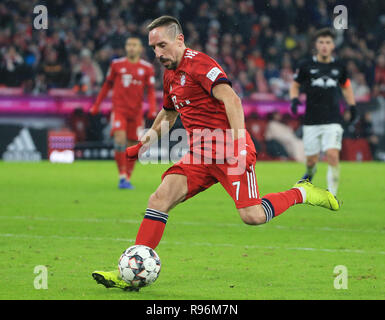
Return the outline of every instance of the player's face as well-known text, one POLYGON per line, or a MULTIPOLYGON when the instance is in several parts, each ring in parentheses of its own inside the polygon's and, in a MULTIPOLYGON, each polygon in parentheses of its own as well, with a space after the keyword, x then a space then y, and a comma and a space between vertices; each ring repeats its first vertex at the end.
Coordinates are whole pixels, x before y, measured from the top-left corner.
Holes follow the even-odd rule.
POLYGON ((316 49, 318 54, 324 57, 330 57, 335 47, 335 45, 333 39, 330 37, 319 37, 316 41, 316 49))
POLYGON ((181 51, 183 56, 183 51, 184 39, 182 33, 174 38, 170 36, 168 32, 167 27, 163 26, 162 27, 158 27, 150 31, 149 36, 149 44, 153 49, 155 53, 156 57, 162 64, 165 68, 170 69, 176 69, 180 61, 181 57, 181 51))
POLYGON ((143 49, 142 46, 140 39, 136 38, 130 38, 126 40, 125 48, 127 56, 131 59, 135 59, 141 56, 142 50, 143 49))

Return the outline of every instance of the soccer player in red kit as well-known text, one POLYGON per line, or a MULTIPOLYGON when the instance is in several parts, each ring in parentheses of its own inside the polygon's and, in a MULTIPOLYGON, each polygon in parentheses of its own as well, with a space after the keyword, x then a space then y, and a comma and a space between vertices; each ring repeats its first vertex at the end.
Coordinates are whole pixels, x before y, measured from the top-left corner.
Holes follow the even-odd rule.
POLYGON ((115 159, 119 173, 119 188, 124 189, 133 189, 130 179, 136 161, 132 159, 127 159, 125 153, 126 147, 136 144, 138 140, 137 132, 142 126, 143 119, 142 110, 143 97, 145 89, 147 89, 148 100, 149 104, 149 111, 147 115, 148 119, 154 119, 156 115, 156 107, 154 71, 151 64, 140 58, 143 50, 142 44, 140 39, 136 37, 129 37, 125 42, 126 57, 119 58, 112 61, 104 83, 93 106, 89 112, 94 115, 99 112, 101 102, 107 95, 110 89, 113 88, 111 122, 111 134, 114 138, 114 145, 115 159))
MULTIPOLYGON (((190 49, 185 46, 181 25, 175 17, 163 16, 149 24, 149 44, 154 50, 156 56, 166 69, 164 75, 164 105, 154 121, 151 134, 148 132, 142 136, 138 144, 127 148, 127 157, 135 159, 155 141, 154 131, 160 136, 163 120, 170 129, 179 115, 190 139, 190 149, 183 158, 172 166, 163 174, 161 184, 149 198, 146 212, 137 234, 135 244, 156 248, 162 237, 169 213, 172 208, 219 182, 232 198, 242 221, 250 225, 258 225, 266 223, 284 212, 291 206, 302 203, 326 208, 334 211, 340 208, 339 202, 330 192, 316 187, 308 181, 300 181, 287 191, 271 193, 261 197, 259 192, 255 173, 256 151, 244 124, 244 116, 241 100, 233 90, 229 79, 219 64, 204 53, 190 49), (199 161, 211 154, 212 161, 199 161), (227 149, 235 150, 228 157, 227 149), (203 131, 207 134, 194 134, 203 131), (213 138, 207 142, 207 137, 213 138), (218 132, 225 132, 222 136, 218 132)), ((95 271, 92 275, 96 281, 107 287, 116 287, 129 290, 129 285, 121 279, 118 271, 95 271)))

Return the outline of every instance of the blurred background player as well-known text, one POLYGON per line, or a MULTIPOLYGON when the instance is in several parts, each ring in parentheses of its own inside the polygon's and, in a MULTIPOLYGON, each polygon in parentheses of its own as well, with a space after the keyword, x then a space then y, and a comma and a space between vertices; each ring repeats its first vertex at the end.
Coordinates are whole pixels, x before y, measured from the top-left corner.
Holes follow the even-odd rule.
POLYGON ((100 110, 100 105, 102 101, 107 95, 110 89, 113 88, 112 102, 111 125, 111 133, 114 139, 114 157, 117 164, 119 175, 119 183, 118 187, 121 189, 133 189, 130 179, 135 164, 134 160, 126 159, 125 152, 126 147, 136 144, 138 139, 138 131, 142 126, 143 119, 142 106, 145 89, 147 89, 149 108, 147 118, 151 120, 156 117, 156 103, 154 82, 154 73, 153 66, 148 62, 140 58, 144 48, 143 47, 140 39, 136 37, 128 37, 125 44, 126 57, 115 59, 111 62, 105 81, 90 112, 92 115, 96 115, 100 110))
POLYGON ((290 88, 291 108, 293 114, 297 114, 297 109, 300 104, 299 95, 301 86, 306 96, 306 110, 303 129, 303 139, 306 158, 306 172, 303 178, 311 181, 316 171, 316 165, 319 159, 320 152, 325 152, 328 164, 327 179, 327 184, 329 191, 336 195, 338 188, 340 172, 339 161, 339 153, 341 149, 343 132, 342 124, 342 117, 340 113, 340 95, 341 91, 348 105, 352 116, 351 121, 355 121, 356 115, 355 99, 350 81, 348 77, 345 65, 339 60, 333 57, 335 34, 329 29, 325 28, 320 30, 315 34, 314 38, 316 53, 313 57, 307 59, 302 62, 294 75, 294 80, 290 88))

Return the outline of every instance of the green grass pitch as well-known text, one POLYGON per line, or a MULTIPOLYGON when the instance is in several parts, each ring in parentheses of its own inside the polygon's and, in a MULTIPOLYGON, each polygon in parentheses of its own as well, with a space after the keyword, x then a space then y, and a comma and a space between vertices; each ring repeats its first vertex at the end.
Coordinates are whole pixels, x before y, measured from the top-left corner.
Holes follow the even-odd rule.
MULTIPOLYGON (((159 279, 151 286, 144 288, 139 292, 124 292, 118 289, 107 289, 95 283, 90 274, 95 270, 110 270, 116 268, 119 255, 133 243, 149 197, 159 184, 161 174, 169 165, 137 165, 132 180, 136 190, 118 190, 116 169, 114 161, 96 162, 78 162, 73 164, 29 163, 0 163, 0 299, 181 299, 185 300, 212 299, 385 299, 385 166, 380 163, 341 163, 340 197, 345 202, 338 214, 321 208, 297 205, 264 226, 248 226, 242 223, 231 199, 219 184, 178 206, 171 211, 163 239, 156 250, 163 262, 159 279), (333 269, 340 265, 346 266, 347 271, 348 289, 337 289, 333 286, 337 275, 333 269), (34 282, 39 273, 34 273, 34 268, 40 265, 47 266, 47 289, 35 289, 34 282)), ((302 176, 304 168, 302 164, 257 162, 256 171, 260 194, 287 190, 302 176)), ((326 187, 326 164, 321 163, 314 181, 317 186, 326 187)))

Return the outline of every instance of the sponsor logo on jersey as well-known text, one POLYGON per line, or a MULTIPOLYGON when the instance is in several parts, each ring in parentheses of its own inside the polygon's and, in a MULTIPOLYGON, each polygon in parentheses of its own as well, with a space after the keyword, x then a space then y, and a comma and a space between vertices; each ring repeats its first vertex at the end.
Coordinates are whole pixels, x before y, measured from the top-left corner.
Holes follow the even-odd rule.
POLYGON ((327 77, 320 77, 322 78, 311 79, 311 86, 316 87, 320 87, 325 89, 333 87, 337 87, 337 81, 331 78, 327 77))
POLYGON ((3 161, 40 161, 42 157, 41 153, 37 151, 29 130, 27 128, 23 128, 20 132, 8 146, 6 151, 3 155, 3 161))
POLYGON ((206 77, 212 81, 213 82, 215 81, 218 76, 221 72, 221 70, 217 67, 212 68, 207 74, 206 77))

